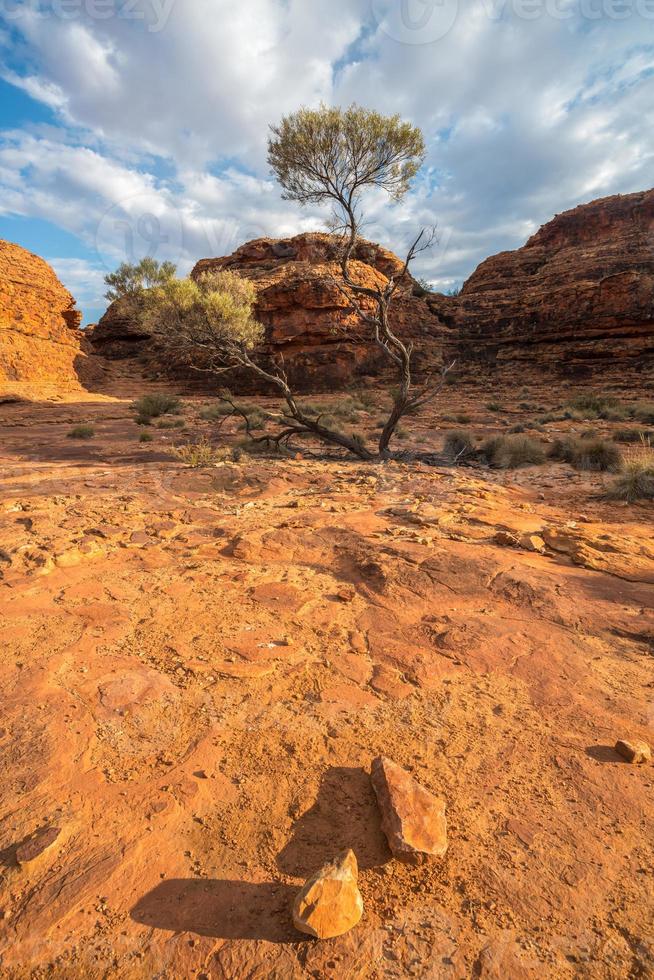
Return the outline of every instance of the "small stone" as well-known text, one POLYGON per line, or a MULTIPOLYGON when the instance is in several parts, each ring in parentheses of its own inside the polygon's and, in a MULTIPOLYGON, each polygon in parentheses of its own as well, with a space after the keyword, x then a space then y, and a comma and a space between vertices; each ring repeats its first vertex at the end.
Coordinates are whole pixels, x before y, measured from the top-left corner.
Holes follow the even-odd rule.
POLYGON ((358 867, 356 857, 352 849, 344 852, 309 878, 295 899, 293 907, 293 920, 295 927, 299 931, 320 939, 329 939, 346 933, 358 923, 363 913, 363 900, 358 888, 358 867))
POLYGON ((16 860, 21 865, 27 863, 36 859, 55 843, 61 832, 59 828, 53 827, 46 827, 36 832, 32 837, 17 848, 16 853, 16 860))
POLYGON ((435 797, 412 778, 404 769, 385 757, 378 757, 372 763, 371 778, 382 816, 382 827, 394 856, 405 863, 418 865, 443 856, 448 848, 445 802, 435 797))
POLYGON ((615 751, 628 762, 634 764, 642 764, 651 761, 652 757, 651 750, 648 744, 643 741, 638 740, 636 741, 618 740, 615 746, 615 751))

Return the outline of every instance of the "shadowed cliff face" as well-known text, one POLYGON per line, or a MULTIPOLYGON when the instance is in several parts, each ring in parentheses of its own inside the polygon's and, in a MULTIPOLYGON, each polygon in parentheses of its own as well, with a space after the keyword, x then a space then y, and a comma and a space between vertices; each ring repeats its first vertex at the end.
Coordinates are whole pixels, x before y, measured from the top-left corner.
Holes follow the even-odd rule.
POLYGON ((654 359, 654 190, 645 192, 602 199, 561 214, 540 229, 521 249, 496 255, 484 261, 465 284, 460 295, 456 322, 458 329, 457 345, 462 358, 491 367, 551 371, 564 374, 586 374, 600 365, 615 366, 617 360, 631 369, 652 370, 654 359))
POLYGON ((84 339, 80 330, 81 314, 75 307, 75 300, 60 282, 51 267, 41 258, 12 243, 0 241, 0 382, 36 381, 75 384, 79 381, 80 366, 84 375, 84 339))

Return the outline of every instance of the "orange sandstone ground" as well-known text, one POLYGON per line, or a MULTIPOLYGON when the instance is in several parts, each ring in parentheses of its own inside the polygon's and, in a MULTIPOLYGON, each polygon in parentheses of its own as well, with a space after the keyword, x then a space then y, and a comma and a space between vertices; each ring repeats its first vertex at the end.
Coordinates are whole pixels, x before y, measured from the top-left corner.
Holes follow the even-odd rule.
MULTIPOLYGON (((654 505, 608 504, 600 495, 609 478, 554 464, 509 472, 396 463, 377 465, 311 458, 272 460, 252 457, 202 470, 189 469, 171 454, 171 446, 214 430, 198 418, 201 399, 185 399, 185 432, 152 428, 153 442, 140 444, 127 396, 83 401, 83 392, 65 402, 0 404, 0 748, 0 972, 4 978, 396 978, 649 977, 654 975, 654 768, 625 764, 611 749, 618 737, 654 741, 654 505), (447 803, 450 846, 442 862, 414 869, 390 860, 369 780, 370 762, 380 752, 391 757, 447 803), (348 846, 356 852, 366 913, 357 928, 341 938, 318 944, 292 929, 292 898, 307 876, 348 846), (21 861, 20 845, 41 827, 60 831, 39 857, 21 861), (93 422, 97 436, 87 443, 66 438, 72 424, 93 422), (516 547, 495 542, 502 530, 519 539, 516 547), (544 550, 530 550, 534 534, 544 539, 544 550)), ((518 408, 518 393, 501 393, 504 412, 481 409, 493 392, 453 389, 441 410, 469 413, 474 431, 489 433, 538 414, 518 408)), ((416 420, 404 446, 439 450, 447 427, 434 412, 416 420)), ((562 394, 540 390, 526 399, 550 409, 562 394)), ((547 424, 545 440, 582 423, 547 424)))

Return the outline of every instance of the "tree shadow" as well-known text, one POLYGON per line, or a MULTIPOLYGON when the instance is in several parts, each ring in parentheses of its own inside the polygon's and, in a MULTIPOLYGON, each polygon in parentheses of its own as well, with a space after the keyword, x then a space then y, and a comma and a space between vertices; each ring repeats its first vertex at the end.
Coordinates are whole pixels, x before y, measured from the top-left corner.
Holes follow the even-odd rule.
POLYGON ((281 883, 256 883, 234 880, 188 879, 171 879, 160 884, 141 898, 131 911, 131 918, 142 925, 174 932, 187 932, 218 939, 240 939, 263 940, 275 943, 301 941, 292 924, 291 909, 293 898, 298 889, 281 883))
POLYGON ((625 761, 615 750, 613 746, 607 745, 594 745, 586 748, 585 751, 588 756, 598 762, 613 764, 623 764, 625 761))
POLYGON ((355 853, 360 868, 378 867, 386 863, 392 858, 386 839, 381 827, 381 818, 369 775, 363 768, 333 767, 324 773, 315 803, 300 818, 294 828, 292 837, 277 856, 277 864, 284 873, 298 877, 305 878, 331 860, 341 851, 351 848, 355 853))

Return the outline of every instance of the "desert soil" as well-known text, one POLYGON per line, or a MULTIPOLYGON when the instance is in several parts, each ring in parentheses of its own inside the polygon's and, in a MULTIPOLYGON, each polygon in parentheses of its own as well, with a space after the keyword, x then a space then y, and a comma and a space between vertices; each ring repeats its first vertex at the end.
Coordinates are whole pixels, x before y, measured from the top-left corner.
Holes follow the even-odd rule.
MULTIPOLYGON (((186 431, 151 428, 153 442, 140 444, 128 397, 77 396, 58 403, 34 400, 0 406, 0 751, 0 968, 3 978, 396 978, 654 977, 654 768, 622 762, 612 748, 618 737, 654 741, 654 506, 609 503, 600 496, 608 477, 553 464, 510 472, 396 462, 374 465, 305 456, 287 459, 252 457, 193 470, 172 455, 171 446, 214 430, 198 418, 199 398, 185 399, 186 431), (369 779, 370 761, 383 752, 447 803, 450 845, 445 859, 418 869, 391 861, 369 779), (342 938, 318 943, 293 931, 290 910, 294 894, 311 872, 349 846, 357 853, 365 912, 359 927, 342 938), (42 853, 26 861, 20 846, 43 827, 53 829, 42 853), (77 442, 66 436, 81 421, 95 424, 95 439, 77 442)), ((478 431, 495 431, 522 418, 516 406, 499 416, 481 408, 488 395, 470 391, 461 403, 478 431)), ((416 420, 416 446, 441 448, 444 427, 435 413, 416 420)))

